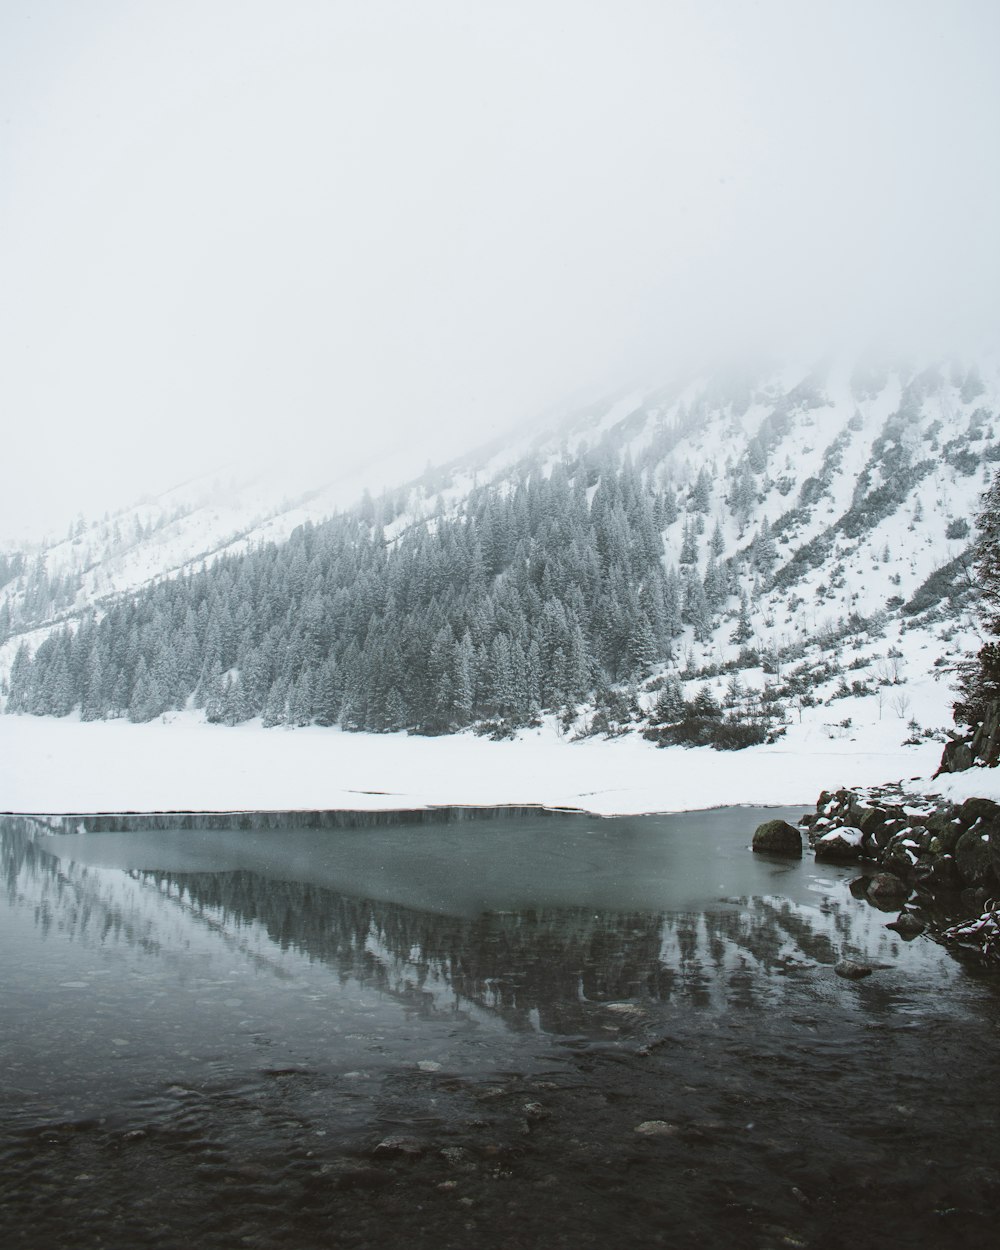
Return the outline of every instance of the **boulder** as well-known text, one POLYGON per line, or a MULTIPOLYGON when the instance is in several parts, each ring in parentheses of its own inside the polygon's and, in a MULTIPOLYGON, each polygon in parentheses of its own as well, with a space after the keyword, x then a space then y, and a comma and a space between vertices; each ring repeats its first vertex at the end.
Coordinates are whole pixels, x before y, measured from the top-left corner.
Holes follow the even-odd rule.
POLYGON ((1000 819, 1000 805, 993 801, 985 798, 974 797, 966 800, 960 805, 957 814, 962 823, 967 827, 971 827, 976 821, 981 820, 992 823, 1000 819))
POLYGON ((860 828, 846 826, 831 831, 818 838, 814 845, 815 856, 817 860, 847 862, 861 858, 864 835, 860 828))
POLYGON ((753 835, 752 848, 753 852, 762 852, 779 855, 802 857, 802 836, 797 828, 780 819, 765 822, 758 826, 753 835))
POLYGON ((936 813, 927 820, 925 828, 937 839, 943 853, 949 853, 953 851, 957 842, 963 833, 963 827, 960 821, 956 818, 954 809, 949 809, 936 813))
POLYGON ((895 931, 906 941, 910 941, 921 934, 926 927, 916 916, 909 912, 901 912, 897 920, 887 923, 886 927, 895 931))
POLYGON ((917 857, 912 847, 900 845, 892 848, 881 857, 880 863, 885 872, 906 880, 913 874, 917 863, 917 857))
POLYGON ((872 832, 871 837, 877 847, 881 849, 887 846, 896 832, 901 828, 905 828, 907 826, 895 826, 895 824, 887 822, 877 826, 872 832))
POLYGON ((937 773, 951 773, 965 771, 973 766, 975 759, 971 745, 964 740, 954 739, 946 744, 937 773))
POLYGON ((874 970, 872 967, 850 960, 843 960, 834 965, 834 972, 839 976, 848 980, 859 980, 871 975, 874 970))
POLYGON ((964 833, 958 840, 955 849, 955 862, 963 882, 971 886, 985 886, 993 883, 995 879, 993 872, 990 836, 978 824, 964 833))
POLYGON ((954 857, 945 853, 919 865, 915 874, 921 885, 932 890, 952 890, 960 887, 962 882, 955 864, 954 857))
POLYGON ((888 872, 881 872, 872 877, 869 881, 866 893, 868 900, 878 907, 885 907, 892 909, 899 905, 900 901, 908 896, 910 892, 908 885, 898 877, 888 872))
POLYGON ((864 833, 872 833, 886 822, 887 814, 883 809, 877 808, 870 808, 865 810, 858 821, 858 828, 864 833))
POLYGON ((973 757, 978 762, 989 767, 996 766, 1000 760, 1000 701, 987 701, 984 718, 973 735, 970 745, 973 757))

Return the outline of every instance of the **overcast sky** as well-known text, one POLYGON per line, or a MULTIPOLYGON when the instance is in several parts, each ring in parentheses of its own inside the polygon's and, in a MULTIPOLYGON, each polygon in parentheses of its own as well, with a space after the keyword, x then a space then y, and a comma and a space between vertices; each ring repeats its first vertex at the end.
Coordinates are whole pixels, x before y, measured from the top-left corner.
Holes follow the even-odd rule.
POLYGON ((435 459, 464 448, 570 395, 707 353, 841 349, 880 335, 928 349, 980 351, 997 341, 1000 278, 1000 5, 994 0, 603 0, 455 0, 164 0, 5 0, 0 7, 0 400, 3 423, 0 535, 116 506, 232 457, 300 454, 321 469, 389 445, 422 444, 435 459))

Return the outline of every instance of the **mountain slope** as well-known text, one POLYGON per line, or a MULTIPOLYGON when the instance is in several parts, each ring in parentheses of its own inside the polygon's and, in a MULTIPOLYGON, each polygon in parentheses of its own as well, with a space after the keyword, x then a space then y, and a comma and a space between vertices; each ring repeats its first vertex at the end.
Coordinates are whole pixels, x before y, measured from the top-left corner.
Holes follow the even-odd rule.
POLYGON ((980 494, 1000 456, 997 371, 951 366, 921 369, 831 368, 703 379, 674 387, 639 390, 579 413, 516 443, 465 459, 325 524, 298 529, 284 545, 257 547, 318 512, 322 499, 272 513, 223 543, 211 525, 197 552, 198 524, 181 527, 186 543, 155 555, 155 533, 133 544, 130 567, 160 581, 136 595, 137 573, 127 571, 90 616, 109 557, 92 563, 71 601, 58 607, 71 623, 42 645, 51 625, 34 632, 31 571, 11 576, 2 592, 15 633, 4 649, 8 664, 23 641, 6 709, 144 719, 193 703, 230 724, 261 714, 267 723, 341 723, 348 727, 446 732, 474 723, 503 734, 552 711, 570 732, 617 731, 639 723, 663 739, 745 744, 719 726, 748 725, 746 741, 759 740, 823 703, 844 699, 843 729, 859 714, 915 719, 932 727, 947 721, 947 686, 928 691, 928 674, 968 642, 966 553, 980 494), (230 552, 203 574, 191 570, 226 545, 230 552))

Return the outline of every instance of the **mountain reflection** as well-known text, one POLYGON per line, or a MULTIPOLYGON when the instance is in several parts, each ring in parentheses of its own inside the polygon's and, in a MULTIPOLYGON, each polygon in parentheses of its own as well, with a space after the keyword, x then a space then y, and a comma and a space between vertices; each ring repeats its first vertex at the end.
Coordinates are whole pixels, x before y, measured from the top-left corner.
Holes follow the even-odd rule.
MULTIPOLYGON (((477 917, 453 916, 246 870, 184 872, 96 867, 53 857, 33 840, 31 821, 2 821, 2 862, 8 897, 33 906, 37 924, 47 933, 54 924, 70 940, 125 943, 168 958, 208 938, 282 976, 280 952, 292 950, 332 970, 340 982, 376 990, 396 1000, 408 1013, 483 1012, 517 1030, 536 1029, 563 1036, 637 1032, 672 1008, 750 1009, 780 1003, 796 974, 859 951, 869 958, 899 956, 898 941, 884 927, 884 919, 840 890, 803 901, 773 895, 728 899, 701 910, 656 911, 557 906, 484 911, 477 917)), ((925 944, 926 958, 940 959, 940 953, 925 944)))
POLYGON ((430 1013, 475 1004, 518 1028, 536 1027, 553 1034, 591 1033, 611 1021, 622 1030, 641 1021, 642 1007, 674 1002, 703 1007, 753 1007, 782 994, 781 980, 796 969, 837 961, 840 943, 850 937, 852 911, 867 914, 852 900, 849 909, 805 909, 781 898, 754 898, 708 911, 654 914, 565 907, 486 913, 477 918, 451 917, 242 871, 186 874, 151 871, 130 874, 228 932, 259 923, 274 946, 295 950, 334 969, 342 981, 354 981, 394 996, 413 1012, 430 1013))

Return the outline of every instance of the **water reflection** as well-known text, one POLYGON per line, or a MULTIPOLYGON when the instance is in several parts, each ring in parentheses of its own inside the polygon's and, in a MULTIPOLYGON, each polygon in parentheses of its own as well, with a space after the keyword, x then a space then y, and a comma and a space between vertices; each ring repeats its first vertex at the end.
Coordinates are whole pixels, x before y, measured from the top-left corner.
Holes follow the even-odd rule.
POLYGON ((849 895, 847 870, 763 862, 746 848, 756 812, 603 824, 525 821, 482 829, 238 831, 163 830, 55 836, 34 821, 0 820, 0 996, 0 1120, 0 1208, 9 1245, 111 1248, 251 1245, 270 1250, 405 1243, 417 1250, 530 1245, 820 1247, 989 1243, 1000 1193, 995 1070, 998 1012, 991 982, 977 982, 932 941, 901 942, 880 913, 849 895), (831 972, 843 956, 879 965, 869 980, 849 985, 831 972))
MULTIPOLYGON (((864 959, 926 978, 950 975, 949 956, 928 942, 907 945, 885 927, 885 917, 851 898, 844 878, 820 877, 804 866, 796 877, 798 894, 730 895, 708 906, 663 910, 563 905, 493 908, 474 915, 447 914, 285 877, 286 870, 303 876, 302 845, 272 838, 266 872, 243 869, 185 871, 76 863, 91 838, 40 838, 30 822, 7 821, 3 827, 3 869, 9 896, 30 905, 43 936, 55 929, 69 941, 124 944, 171 963, 214 948, 278 979, 294 976, 285 957, 290 952, 333 973, 338 984, 384 995, 419 1019, 464 1012, 489 1017, 516 1031, 603 1038, 649 1034, 673 1008, 755 1011, 781 1002, 792 982, 846 957, 864 959)), ((126 862, 140 853, 128 834, 110 835, 126 862)), ((729 839, 744 858, 748 876, 760 871, 737 835, 729 839)), ((591 855, 592 874, 599 876, 606 867, 591 855)), ((389 892, 405 892, 397 881, 389 892)))

